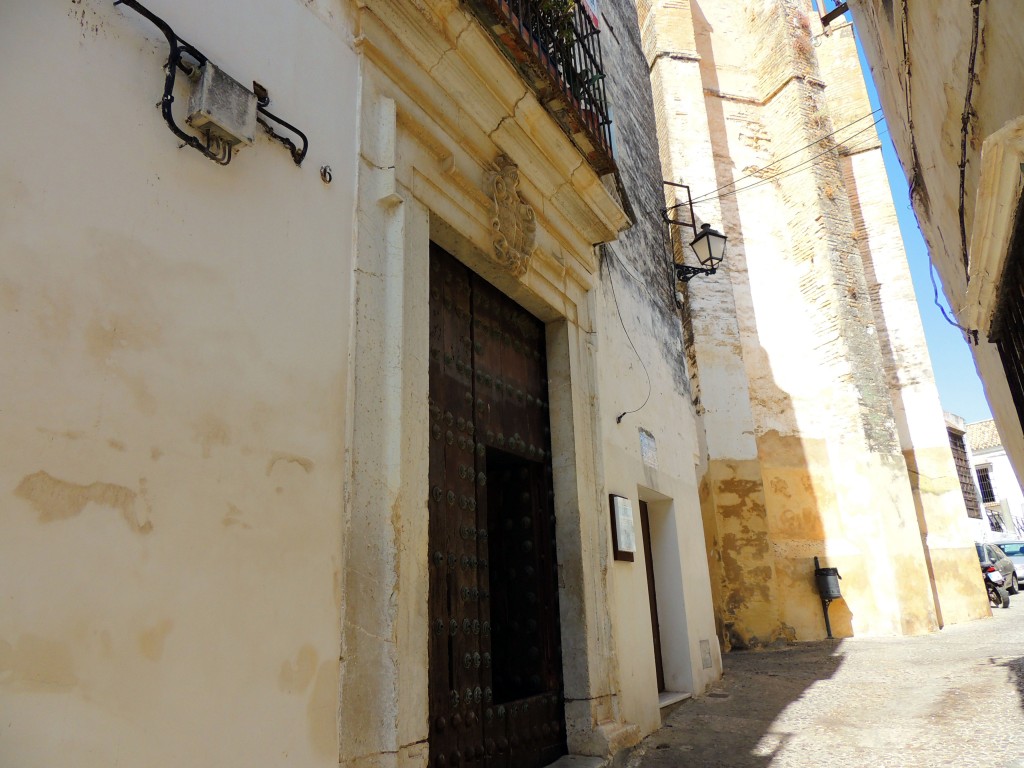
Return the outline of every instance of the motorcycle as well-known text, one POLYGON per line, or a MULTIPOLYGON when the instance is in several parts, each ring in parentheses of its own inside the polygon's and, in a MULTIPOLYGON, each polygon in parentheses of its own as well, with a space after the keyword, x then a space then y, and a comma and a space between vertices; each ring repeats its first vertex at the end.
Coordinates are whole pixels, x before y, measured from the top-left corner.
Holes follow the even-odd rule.
POLYGON ((1009 608, 1009 593, 1004 585, 1005 581, 1003 576, 997 569, 992 566, 986 568, 982 567, 983 576, 985 581, 986 589, 991 607, 996 607, 1009 608))

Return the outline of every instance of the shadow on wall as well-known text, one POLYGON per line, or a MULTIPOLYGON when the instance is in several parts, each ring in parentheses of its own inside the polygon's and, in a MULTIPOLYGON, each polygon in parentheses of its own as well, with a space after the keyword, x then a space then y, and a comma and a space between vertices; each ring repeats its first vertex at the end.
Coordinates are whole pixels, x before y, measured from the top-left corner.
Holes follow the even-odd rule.
MULTIPOLYGON (((731 282, 739 334, 734 343, 746 370, 757 458, 749 461, 713 456, 701 485, 701 503, 718 630, 724 650, 762 647, 783 642, 818 640, 826 636, 822 606, 814 582, 814 555, 820 556, 822 566, 836 565, 825 558, 826 531, 820 510, 835 507, 836 501, 826 441, 800 437, 791 396, 774 381, 771 362, 758 330, 753 286, 758 278, 750 274, 739 204, 736 195, 724 194, 719 199, 722 221, 729 237, 729 254, 725 269, 711 280, 731 282)), ((749 157, 749 148, 731 148, 725 102, 719 96, 718 72, 712 38, 714 23, 694 1, 691 9, 705 95, 705 105, 715 165, 715 186, 729 190, 738 164, 736 150, 749 157)), ((844 599, 833 601, 829 614, 835 637, 852 636, 853 617, 844 599)), ((762 245, 752 263, 757 270, 772 270, 772 262, 785 257, 762 245)), ((709 291, 721 286, 693 282, 688 291, 709 291)), ((779 149, 760 157, 758 165, 770 165, 779 149)), ((765 127, 763 139, 780 139, 785 147, 793 143, 786 137, 770 136, 765 127)), ((772 231, 755 233, 761 240, 769 241, 778 235, 772 231)), ((747 105, 743 116, 752 126, 747 105)), ((780 188, 773 195, 786 195, 780 188)))
POLYGON ((768 768, 785 747, 792 727, 780 719, 789 705, 799 700, 812 685, 835 675, 843 662, 842 641, 822 641, 774 651, 732 653, 723 658, 725 676, 710 694, 682 703, 664 720, 664 727, 643 741, 628 760, 628 768, 768 768))

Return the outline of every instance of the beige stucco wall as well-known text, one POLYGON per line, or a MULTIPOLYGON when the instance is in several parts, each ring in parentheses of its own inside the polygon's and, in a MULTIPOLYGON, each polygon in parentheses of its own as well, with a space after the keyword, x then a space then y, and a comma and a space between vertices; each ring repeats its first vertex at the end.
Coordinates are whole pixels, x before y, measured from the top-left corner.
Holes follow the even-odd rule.
POLYGON ((0 706, 6 714, 0 749, 8 764, 89 766, 213 764, 336 765, 343 459, 350 313, 357 66, 344 25, 329 12, 288 3, 264 3, 241 16, 229 3, 151 1, 151 8, 243 84, 255 79, 269 88, 274 109, 309 135, 309 157, 298 169, 284 148, 262 135, 224 168, 179 145, 154 107, 161 94, 167 43, 154 27, 130 10, 97 0, 68 3, 14 3, 3 8, 0 44, 19 64, 0 75, 7 124, 0 166, 0 353, 7 362, 0 386, 0 513, 3 519, 0 541, 0 706), (334 182, 325 186, 317 171, 325 163, 333 168, 334 182))
POLYGON ((630 198, 634 222, 615 242, 601 248, 600 284, 595 293, 600 446, 604 509, 598 513, 608 519, 608 493, 629 497, 635 513, 638 548, 633 562, 610 559, 616 656, 622 690, 622 712, 645 733, 661 724, 645 557, 638 506, 644 500, 649 511, 652 569, 656 593, 665 689, 670 692, 701 694, 722 672, 703 537, 697 469, 702 453, 702 437, 684 342, 685 332, 677 312, 666 231, 657 212, 663 204, 656 111, 662 105, 648 102, 639 95, 650 83, 636 9, 628 2, 602 8, 604 19, 615 34, 602 34, 602 52, 610 70, 609 97, 616 104, 634 98, 638 106, 627 116, 618 111, 617 141, 620 171, 630 198))
MULTIPOLYGON (((878 140, 854 145, 842 161, 842 181, 850 202, 856 241, 872 302, 873 316, 896 427, 913 494, 929 577, 932 581, 936 615, 941 626, 988 615, 988 608, 975 586, 967 578, 976 557, 943 416, 892 197, 878 140)), ((821 67, 829 82, 829 104, 837 120, 845 124, 871 111, 851 24, 833 27, 830 45, 819 46, 821 67)))
POLYGON ((862 191, 887 187, 888 182, 879 148, 851 155, 844 167, 844 181, 854 204, 860 244, 869 280, 880 299, 874 303, 879 340, 886 351, 885 366, 898 431, 914 499, 929 574, 932 579, 938 619, 943 626, 988 615, 988 609, 971 583, 951 576, 956 573, 971 574, 976 554, 972 545, 973 539, 949 445, 923 331, 919 320, 906 256, 897 237, 898 227, 891 200, 873 194, 862 197, 862 191))

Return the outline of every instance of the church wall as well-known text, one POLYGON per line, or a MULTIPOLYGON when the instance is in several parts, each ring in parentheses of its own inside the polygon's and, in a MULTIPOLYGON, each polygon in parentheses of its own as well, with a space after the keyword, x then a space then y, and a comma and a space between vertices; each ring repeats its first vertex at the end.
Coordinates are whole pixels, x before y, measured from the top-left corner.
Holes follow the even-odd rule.
MULTIPOLYGON (((922 494, 907 467, 890 378, 875 311, 877 288, 870 284, 854 204, 865 203, 871 233, 891 222, 887 185, 877 184, 857 199, 848 191, 850 156, 879 145, 870 119, 837 134, 845 144, 834 149, 819 138, 868 114, 854 51, 840 36, 819 39, 803 2, 690 4, 686 10, 664 8, 664 22, 688 11, 693 38, 661 30, 657 6, 645 27, 654 84, 663 101, 661 129, 669 148, 662 161, 694 189, 698 218, 705 217, 730 237, 724 274, 689 282, 683 320, 693 334, 689 349, 707 437, 707 463, 701 467, 705 527, 720 633, 732 647, 824 637, 825 628, 813 582, 814 557, 841 570, 844 598, 830 608, 836 635, 914 633, 936 629, 939 622, 914 498, 925 498, 933 545, 947 561, 963 566, 964 541, 956 536, 947 489, 939 483, 922 494), (747 389, 725 414, 713 406, 723 395, 715 385, 726 370, 723 354, 736 349, 747 389), (919 583, 895 599, 886 576, 896 568, 922 574, 919 583), (754 436, 757 455, 715 437, 723 431, 754 436), (704 141, 710 141, 716 163, 711 169, 699 159, 704 141), (684 82, 679 73, 696 70, 701 76, 684 82), (726 277, 730 296, 721 295, 726 277)), ((946 458, 928 427, 927 415, 939 406, 933 390, 927 408, 912 409, 906 443, 943 476, 946 458)), ((940 576, 952 616, 978 616, 975 585, 948 578, 948 570, 940 576)), ((915 308, 885 295, 884 301, 892 324, 919 326, 915 308)), ((909 378, 928 364, 914 360, 894 363, 909 378)))
MULTIPOLYGON (((940 626, 988 615, 988 609, 973 580, 967 578, 976 557, 953 462, 909 269, 892 198, 876 191, 889 189, 879 141, 857 142, 854 138, 842 161, 843 183, 850 200, 858 251, 862 258, 897 429, 917 512, 922 542, 940 626)), ((822 67, 831 85, 826 92, 831 106, 836 103, 844 125, 871 111, 859 64, 851 25, 844 24, 833 29, 829 44, 820 46, 822 67)))

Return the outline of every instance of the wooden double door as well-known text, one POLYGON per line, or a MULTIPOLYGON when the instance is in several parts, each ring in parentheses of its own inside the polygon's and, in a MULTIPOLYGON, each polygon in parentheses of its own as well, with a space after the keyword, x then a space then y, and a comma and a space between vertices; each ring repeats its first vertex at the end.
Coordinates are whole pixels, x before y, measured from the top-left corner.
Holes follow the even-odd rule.
POLYGON ((540 321, 432 243, 430 270, 430 325, 429 608, 430 638, 429 651, 430 767, 466 765, 536 768, 551 763, 566 751, 544 325, 540 321))

